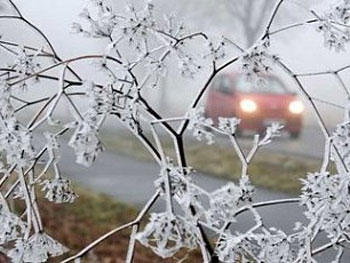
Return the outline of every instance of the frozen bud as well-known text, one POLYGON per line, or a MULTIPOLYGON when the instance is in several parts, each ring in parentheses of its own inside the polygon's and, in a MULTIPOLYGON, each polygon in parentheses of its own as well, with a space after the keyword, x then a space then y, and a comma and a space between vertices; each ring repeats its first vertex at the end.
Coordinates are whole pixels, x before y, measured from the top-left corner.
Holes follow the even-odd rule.
POLYGON ((45 198, 46 198, 50 201, 56 203, 73 203, 77 197, 77 196, 74 192, 71 187, 71 183, 68 179, 57 178, 51 181, 47 180, 43 181, 44 186, 42 190, 47 192, 46 193, 45 198))
POLYGON ((95 160, 99 153, 103 151, 103 147, 97 135, 97 131, 86 122, 80 122, 77 127, 75 131, 68 144, 75 150, 76 158, 76 162, 85 166, 90 166, 95 160))
POLYGON ((26 226, 23 221, 22 221, 15 215, 6 209, 4 205, 0 203, 0 245, 16 239, 20 237, 25 232, 26 228, 26 226))
POLYGON ((219 117, 218 119, 219 123, 218 128, 225 132, 229 134, 233 134, 235 133, 237 128, 240 123, 240 119, 236 118, 227 118, 219 117))
POLYGON ((11 261, 15 263, 26 262, 46 262, 50 256, 56 257, 66 253, 68 249, 45 233, 38 232, 32 235, 28 240, 18 239, 16 240, 15 247, 9 251, 8 256, 13 260, 11 261))
POLYGON ((197 140, 201 141, 203 136, 207 139, 208 143, 208 144, 212 144, 214 142, 213 138, 214 136, 211 131, 211 129, 210 129, 213 124, 213 122, 211 118, 205 118, 204 115, 204 108, 202 107, 198 107, 200 108, 192 109, 190 110, 187 115, 189 120, 188 129, 193 131, 193 135, 195 136, 197 140))
POLYGON ((197 232, 195 227, 191 221, 183 219, 170 213, 152 213, 149 222, 146 226, 144 230, 136 235, 136 239, 142 244, 147 247, 150 247, 155 253, 163 258, 171 257, 175 254, 182 248, 186 248, 193 249, 197 247, 198 238, 196 234, 197 232))

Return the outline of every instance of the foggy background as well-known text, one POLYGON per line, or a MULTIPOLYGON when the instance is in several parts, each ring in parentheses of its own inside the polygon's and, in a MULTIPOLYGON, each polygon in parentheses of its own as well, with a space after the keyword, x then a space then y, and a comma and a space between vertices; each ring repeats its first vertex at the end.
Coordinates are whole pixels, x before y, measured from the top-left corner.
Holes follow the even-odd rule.
MULTIPOLYGON (((173 14, 180 20, 184 21, 189 32, 202 31, 213 37, 219 38, 223 35, 236 42, 243 47, 251 45, 252 41, 261 36, 263 28, 268 20, 271 9, 276 1, 268 0, 255 0, 251 1, 243 0, 179 0, 173 1, 155 0, 156 12, 160 17, 164 14, 173 14), (238 19, 236 11, 241 9, 242 13, 250 18, 238 19), (254 30, 255 35, 248 34, 247 26, 254 30), (268 2, 267 12, 262 14, 263 6, 268 2), (250 7, 244 7, 248 2, 252 2, 250 7), (250 10, 248 15, 246 10, 250 10)), ((21 0, 15 0, 23 15, 40 28, 48 37, 62 59, 89 54, 103 54, 107 42, 101 39, 85 38, 81 35, 71 33, 71 23, 82 21, 78 16, 81 11, 90 1, 78 0, 37 0, 33 1, 21 0)), ((287 31, 272 38, 271 53, 279 56, 294 72, 310 72, 334 69, 349 64, 349 58, 345 53, 330 51, 323 46, 323 35, 316 30, 316 24, 287 31)), ((205 81, 210 69, 206 68, 193 79, 185 79, 170 71, 167 79, 163 81, 161 89, 150 89, 146 93, 154 107, 159 108, 168 116, 183 114, 187 108, 192 98, 205 81)), ((322 1, 318 0, 310 1, 306 4, 301 0, 293 0, 284 5, 272 28, 278 28, 285 25, 302 21, 308 18, 313 18, 307 9, 311 8, 320 14, 327 8, 332 1, 322 1)), ((302 78, 310 95, 342 106, 346 103, 346 97, 335 77, 329 76, 302 78)), ((12 21, 10 23, 2 24, 0 29, 4 39, 20 37, 41 47, 36 35, 28 31, 23 35, 23 24, 12 21)), ((343 118, 342 109, 320 103, 317 103, 330 128, 343 118)), ((305 125, 315 125, 315 121, 306 102, 305 125)), ((125 1, 114 0, 113 5, 114 9, 122 13, 125 8, 125 1)), ((297 88, 285 74, 280 75, 292 90, 297 88)), ((142 6, 142 1, 130 1, 137 6, 142 6)), ((226 69, 230 71, 238 70, 239 62, 236 67, 226 69)), ((6 6, 2 6, 1 12, 9 12, 6 6)), ((87 73, 92 69, 86 68, 82 70, 87 73)))

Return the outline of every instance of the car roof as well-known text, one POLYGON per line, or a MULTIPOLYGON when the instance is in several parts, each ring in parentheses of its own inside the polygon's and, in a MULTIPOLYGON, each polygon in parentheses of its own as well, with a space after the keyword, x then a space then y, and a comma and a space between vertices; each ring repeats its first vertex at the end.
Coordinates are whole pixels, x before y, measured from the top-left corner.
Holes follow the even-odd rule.
MULTIPOLYGON (((271 73, 263 73, 265 74, 260 74, 261 76, 261 78, 265 78, 274 79, 280 82, 283 86, 286 92, 286 94, 296 95, 296 93, 291 90, 286 86, 284 82, 278 75, 271 73)), ((216 78, 223 77, 229 77, 233 82, 237 80, 239 77, 244 76, 244 73, 242 72, 233 71, 231 72, 224 72, 217 75, 216 78)))

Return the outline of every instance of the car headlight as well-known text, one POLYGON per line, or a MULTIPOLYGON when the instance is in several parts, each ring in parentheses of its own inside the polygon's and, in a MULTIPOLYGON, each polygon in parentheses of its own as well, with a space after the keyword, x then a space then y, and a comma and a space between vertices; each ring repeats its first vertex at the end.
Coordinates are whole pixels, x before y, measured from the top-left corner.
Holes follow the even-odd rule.
POLYGON ((304 110, 304 106, 301 102, 296 100, 297 101, 292 101, 289 105, 289 111, 294 114, 301 114, 304 110))
POLYGON ((249 99, 244 99, 240 101, 240 107, 242 111, 249 113, 251 113, 257 110, 257 105, 253 100, 249 99))

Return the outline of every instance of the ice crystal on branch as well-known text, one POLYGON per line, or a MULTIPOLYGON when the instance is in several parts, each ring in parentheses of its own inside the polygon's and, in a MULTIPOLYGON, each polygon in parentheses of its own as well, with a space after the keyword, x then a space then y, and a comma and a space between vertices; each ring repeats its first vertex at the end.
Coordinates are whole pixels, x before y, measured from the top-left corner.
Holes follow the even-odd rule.
POLYGON ((235 262, 240 260, 242 255, 245 248, 245 243, 248 243, 243 236, 239 236, 231 235, 225 234, 227 235, 221 236, 221 237, 217 244, 216 249, 216 253, 218 257, 221 262, 235 262))
POLYGON ((241 60, 242 65, 242 69, 248 81, 257 86, 266 84, 266 80, 264 78, 270 73, 271 73, 274 62, 279 58, 275 55, 271 55, 268 50, 270 46, 270 39, 266 39, 261 42, 256 44, 246 51, 241 60))
POLYGON ((161 214, 151 213, 150 221, 142 232, 138 233, 136 237, 139 242, 145 246, 149 247, 158 255, 164 258, 170 257, 177 253, 181 248, 186 248, 193 249, 197 247, 198 238, 196 234, 197 231, 191 222, 183 219, 170 213, 159 213, 161 214))
POLYGON ((3 121, 7 120, 13 117, 14 117, 14 109, 10 101, 11 95, 11 89, 8 83, 2 80, 0 80, 0 116, 3 121))
POLYGON ((208 41, 205 44, 205 48, 206 48, 208 52, 204 56, 204 58, 210 57, 213 61, 217 61, 221 59, 225 58, 226 54, 225 49, 226 42, 225 44, 225 39, 222 37, 223 38, 216 42, 208 41))
POLYGON ((218 128, 222 130, 224 132, 232 135, 233 133, 234 135, 240 123, 240 119, 235 118, 227 118, 219 117, 218 119, 219 123, 218 128))
POLYGON ((122 21, 121 26, 121 31, 124 36, 130 44, 135 46, 139 50, 147 50, 147 41, 149 34, 153 35, 156 30, 157 32, 157 25, 155 20, 153 10, 154 12, 154 6, 151 2, 145 3, 145 7, 142 11, 137 11, 135 7, 131 5, 127 8, 127 14, 126 19, 122 21))
MULTIPOLYGON (((169 15, 165 15, 164 18, 164 25, 161 26, 162 31, 168 35, 176 38, 180 38, 184 37, 185 33, 185 27, 183 22, 178 20, 180 19, 178 18, 173 15, 167 16, 169 15)), ((171 44, 174 42, 170 41, 172 42, 168 42, 166 43, 171 44)), ((162 41, 165 41, 163 40, 165 39, 161 38, 162 41)))
POLYGON ((45 233, 35 233, 27 240, 19 239, 17 240, 14 248, 9 252, 9 256, 12 260, 13 263, 30 262, 45 262, 52 256, 54 257, 59 256, 68 251, 65 247, 55 240, 53 239, 45 233))
POLYGON ((181 206, 185 213, 187 213, 190 206, 192 205, 202 209, 202 205, 200 203, 199 196, 201 193, 200 188, 193 182, 191 177, 192 169, 187 167, 175 166, 172 161, 168 161, 168 163, 161 169, 160 176, 155 182, 155 186, 160 189, 162 194, 164 198, 168 198, 167 191, 167 184, 169 184, 170 196, 175 196, 177 201, 181 206))
POLYGON ((125 96, 121 96, 120 101, 121 103, 119 108, 118 106, 118 112, 120 115, 120 119, 126 126, 128 128, 132 131, 136 133, 140 132, 142 129, 141 130, 140 117, 140 109, 139 111, 140 106, 136 98, 134 99, 130 99, 125 96))
POLYGON ((118 14, 108 5, 103 1, 99 1, 101 2, 95 3, 96 9, 92 10, 85 8, 80 15, 89 25, 88 29, 86 29, 81 25, 77 23, 73 23, 73 32, 82 33, 86 36, 90 37, 105 38, 112 40, 112 46, 116 48, 122 39, 123 40, 127 41, 129 45, 133 46, 139 53, 144 53, 147 49, 147 40, 151 35, 153 38, 157 31, 156 24, 153 14, 153 4, 151 3, 146 4, 144 10, 139 11, 134 7, 130 5, 126 10, 120 14, 118 14))
POLYGON ((11 89, 9 85, 5 82, 1 81, 0 84, 0 146, 0 150, 5 152, 7 157, 7 162, 10 164, 18 164, 19 166, 23 166, 27 164, 31 161, 34 156, 34 149, 32 143, 32 135, 30 131, 20 123, 18 121, 15 117, 15 111, 12 105, 10 100, 11 96, 11 89))
MULTIPOLYGON (((342 162, 344 162, 347 167, 350 167, 350 122, 349 120, 345 120, 345 121, 337 125, 336 131, 334 133, 332 137, 333 137, 333 142, 335 146, 336 146, 341 158, 342 158, 342 162)), ((337 160, 337 154, 333 151, 332 150, 332 155, 333 159, 337 160)), ((336 163, 339 165, 339 159, 336 163)))
POLYGON ((207 217, 210 222, 214 225, 219 225, 228 222, 235 221, 235 214, 237 210, 241 205, 246 203, 252 201, 252 198, 254 190, 247 176, 244 176, 240 181, 240 185, 238 186, 231 182, 227 184, 221 188, 215 191, 210 194, 210 207, 207 213, 207 217))
POLYGON ((34 149, 32 145, 32 135, 30 131, 23 126, 14 118, 4 119, 0 117, 0 144, 1 150, 6 152, 7 162, 10 164, 16 164, 20 167, 27 165, 33 160, 34 156, 34 149))
POLYGON ((167 73, 167 68, 164 62, 165 61, 160 60, 156 60, 152 58, 148 57, 150 58, 147 58, 148 65, 147 67, 149 71, 149 73, 156 74, 158 78, 159 77, 166 77, 167 73))
POLYGON ((239 233, 234 234, 226 233, 221 236, 216 248, 216 253, 222 262, 234 262, 245 259, 248 263, 251 258, 255 260, 251 262, 261 262, 278 263, 282 262, 286 263, 299 262, 305 262, 307 257, 304 243, 305 233, 293 234, 289 236, 281 230, 279 230, 272 228, 269 229, 263 228, 262 231, 255 232, 239 233))
POLYGON ((45 198, 52 202, 59 203, 73 203, 77 196, 71 188, 71 183, 69 180, 61 178, 56 178, 52 181, 46 180, 43 182, 44 186, 42 190, 46 191, 45 198))
POLYGON ((98 137, 96 129, 87 122, 84 121, 76 124, 76 129, 74 133, 69 142, 69 145, 75 150, 76 158, 76 162, 83 165, 88 167, 93 163, 97 156, 99 152, 103 151, 103 147, 98 137))
POLYGON ((188 128, 188 130, 192 130, 193 134, 193 136, 195 136, 197 140, 201 141, 203 136, 207 139, 209 145, 210 144, 214 143, 213 137, 214 137, 211 131, 210 132, 210 128, 213 124, 213 123, 212 119, 204 117, 204 107, 200 107, 195 109, 191 109, 188 114, 189 123, 188 128))
POLYGON ((241 201, 247 201, 251 202, 252 201, 255 190, 255 188, 250 180, 248 175, 242 175, 239 181, 239 186, 241 190, 241 201))
POLYGON ((93 82, 85 81, 84 85, 88 99, 89 107, 90 111, 88 112, 96 114, 95 115, 96 120, 97 119, 97 115, 106 115, 110 113, 112 109, 114 101, 114 96, 112 92, 111 87, 100 87, 96 86, 93 82))
MULTIPOLYGON (((30 53, 30 51, 24 47, 23 46, 19 46, 15 52, 16 54, 14 58, 15 58, 13 63, 11 66, 15 71, 17 75, 20 79, 24 79, 29 76, 35 73, 41 68, 40 64, 38 60, 39 56, 42 52, 39 48, 35 53, 30 53)), ((25 81, 21 83, 21 84, 24 89, 27 85, 27 82, 25 81)), ((34 80, 38 80, 38 78, 34 78, 34 80)))
POLYGON ((277 122, 275 122, 271 124, 271 125, 266 128, 266 132, 265 135, 259 143, 259 145, 265 145, 271 142, 273 138, 279 137, 282 134, 280 133, 284 126, 277 122))
POLYGON ((57 161, 59 161, 60 157, 60 146, 55 135, 49 132, 45 132, 44 135, 47 141, 47 150, 49 154, 49 157, 56 160, 57 161))
POLYGON ((103 38, 109 38, 111 37, 117 23, 116 15, 113 12, 111 7, 107 5, 103 2, 96 4, 97 8, 93 14, 86 8, 80 13, 80 17, 84 19, 88 23, 88 28, 84 29, 80 24, 76 23, 72 25, 73 32, 79 33, 83 33, 86 37, 103 38))
POLYGON ((188 78, 192 78, 198 73, 201 68, 201 66, 195 63, 194 58, 188 55, 183 55, 185 56, 179 56, 179 61, 178 65, 180 70, 181 75, 188 78))
POLYGON ((147 63, 148 75, 150 76, 150 80, 152 76, 153 77, 151 85, 153 87, 157 87, 159 84, 160 80, 166 78, 168 72, 167 67, 165 61, 161 60, 162 59, 157 60, 151 57, 147 57, 146 62, 147 63))
POLYGON ((184 191, 186 187, 187 182, 183 179, 184 174, 189 175, 192 169, 188 168, 177 167, 171 162, 173 161, 169 161, 168 164, 161 169, 160 176, 155 182, 155 186, 160 189, 164 192, 166 187, 165 186, 167 181, 169 180, 170 188, 171 193, 174 194, 184 191))
POLYGON ((345 45, 349 43, 350 41, 350 2, 346 0, 340 0, 338 5, 331 8, 331 10, 319 18, 319 24, 317 28, 319 31, 323 33, 325 46, 331 49, 335 49, 337 51, 345 50, 345 45))
POLYGON ((292 258, 292 254, 290 252, 290 246, 287 235, 283 231, 279 230, 270 229, 270 231, 265 231, 268 233, 264 234, 257 235, 258 238, 257 241, 260 248, 260 252, 258 256, 261 261, 264 262, 278 263, 281 262, 293 262, 291 258, 292 258))
POLYGON ((317 224, 320 228, 322 230, 326 232, 328 237, 334 242, 338 241, 342 237, 346 237, 348 232, 350 231, 350 198, 349 194, 350 184, 350 178, 349 174, 338 174, 332 175, 327 172, 321 173, 311 173, 307 175, 307 179, 302 179, 303 185, 301 199, 301 204, 305 205, 307 209, 305 213, 306 217, 310 220, 311 224, 317 224))
POLYGON ((0 245, 2 245, 10 241, 16 240, 18 238, 23 235, 26 229, 26 227, 25 223, 20 220, 17 216, 7 210, 1 202, 0 203, 0 245))

